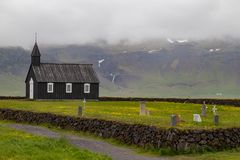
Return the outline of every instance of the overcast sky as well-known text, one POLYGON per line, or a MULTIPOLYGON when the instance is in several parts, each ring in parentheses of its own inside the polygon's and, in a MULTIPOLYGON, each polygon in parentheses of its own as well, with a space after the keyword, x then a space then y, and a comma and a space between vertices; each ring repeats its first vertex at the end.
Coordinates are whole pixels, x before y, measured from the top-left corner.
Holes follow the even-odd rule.
POLYGON ((34 42, 34 33, 38 32, 38 42, 48 44, 64 44, 94 42, 92 41, 103 39, 114 43, 122 39, 129 39, 132 41, 146 40, 152 38, 176 38, 180 39, 197 38, 215 38, 227 36, 240 37, 240 0, 0 0, 0 46, 11 45, 16 45, 26 47, 32 46, 34 42))

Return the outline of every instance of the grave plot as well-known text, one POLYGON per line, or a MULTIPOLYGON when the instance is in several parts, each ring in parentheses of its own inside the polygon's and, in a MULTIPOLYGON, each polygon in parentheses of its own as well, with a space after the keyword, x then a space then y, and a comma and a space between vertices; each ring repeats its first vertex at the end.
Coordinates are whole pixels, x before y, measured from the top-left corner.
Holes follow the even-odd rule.
POLYGON ((240 127, 239 119, 240 111, 240 107, 227 106, 210 104, 204 103, 208 107, 205 111, 205 116, 202 116, 202 108, 203 104, 199 104, 163 102, 143 102, 137 101, 133 102, 127 101, 88 101, 84 102, 83 100, 79 101, 37 101, 15 100, 0 100, 0 108, 8 108, 15 109, 28 110, 36 112, 47 112, 59 114, 63 115, 78 116, 82 116, 88 118, 93 118, 123 122, 134 124, 142 124, 160 127, 167 128, 171 127, 171 116, 176 114, 176 127, 181 128, 219 128, 240 127), (201 118, 201 122, 194 122, 194 114, 198 114, 200 118, 195 118, 196 121, 200 121, 199 119, 201 118), (83 107, 79 111, 79 106, 83 107), (216 118, 213 117, 216 115, 216 118))

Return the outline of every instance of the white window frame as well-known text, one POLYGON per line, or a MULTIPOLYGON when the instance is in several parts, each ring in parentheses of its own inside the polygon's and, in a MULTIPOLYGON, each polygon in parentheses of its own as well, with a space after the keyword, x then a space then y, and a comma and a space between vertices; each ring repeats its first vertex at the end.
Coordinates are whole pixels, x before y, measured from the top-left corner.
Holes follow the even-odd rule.
POLYGON ((90 93, 90 83, 85 83, 84 86, 84 93, 90 93), (87 91, 87 89, 88 89, 88 90, 87 91))
POLYGON ((47 93, 53 93, 54 91, 54 83, 47 83, 47 93), (50 90, 50 86, 52 86, 52 90, 50 90))
POLYGON ((66 83, 66 93, 72 93, 72 83, 66 83), (71 90, 68 90, 68 86, 70 86, 69 89, 71 90))

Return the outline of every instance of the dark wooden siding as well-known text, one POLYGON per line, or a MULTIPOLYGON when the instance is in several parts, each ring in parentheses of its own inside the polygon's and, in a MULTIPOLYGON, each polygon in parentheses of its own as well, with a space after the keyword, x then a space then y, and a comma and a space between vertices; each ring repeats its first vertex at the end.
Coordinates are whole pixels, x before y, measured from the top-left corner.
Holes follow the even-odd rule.
POLYGON ((40 64, 40 56, 33 56, 32 55, 31 60, 32 65, 37 66, 41 65, 40 64))
POLYGON ((26 86, 25 89, 26 89, 25 92, 26 98, 29 98, 29 82, 26 82, 25 85, 26 86))
POLYGON ((72 93, 66 93, 66 83, 59 82, 55 83, 54 84, 54 92, 52 93, 47 93, 47 83, 45 82, 41 82, 39 83, 38 84, 38 98, 36 99, 84 99, 82 98, 91 99, 98 99, 99 95, 99 84, 97 83, 91 83, 90 86, 90 93, 86 94, 84 94, 84 83, 72 83, 72 93))

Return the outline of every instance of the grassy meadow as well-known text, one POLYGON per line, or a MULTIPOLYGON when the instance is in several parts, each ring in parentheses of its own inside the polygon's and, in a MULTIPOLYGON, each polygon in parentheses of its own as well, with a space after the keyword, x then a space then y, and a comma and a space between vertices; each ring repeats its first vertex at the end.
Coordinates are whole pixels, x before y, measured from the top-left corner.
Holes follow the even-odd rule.
MULTIPOLYGON (((189 104, 165 102, 147 102, 146 107, 150 111, 151 115, 149 116, 139 116, 139 102, 123 102, 125 101, 116 102, 104 101, 106 102, 96 101, 88 101, 86 105, 84 112, 84 117, 119 121, 128 123, 141 124, 151 125, 159 127, 166 127, 166 128, 170 126, 170 114, 180 114, 182 119, 186 122, 180 123, 178 127, 181 128, 211 128, 220 127, 224 128, 229 127, 240 127, 239 117, 240 113, 240 107, 226 106, 217 106, 218 110, 217 111, 220 117, 220 123, 217 127, 213 125, 213 114, 211 110, 213 106, 212 105, 208 105, 207 117, 202 117, 203 122, 201 123, 193 122, 193 113, 201 113, 201 104, 189 104)), ((27 110, 38 112, 49 112, 53 113, 66 115, 77 116, 77 108, 79 105, 83 106, 83 102, 78 100, 54 101, 39 101, 17 100, 0 100, 0 108, 22 109, 27 110)))
POLYGON ((54 160, 58 159, 73 160, 111 160, 108 157, 85 150, 81 150, 69 144, 66 140, 62 139, 52 139, 39 136, 35 136, 27 133, 8 128, 3 122, 0 121, 0 160, 34 160, 54 160))
MULTIPOLYGON (((177 127, 182 128, 216 128, 212 123, 212 115, 211 111, 212 105, 208 105, 207 117, 202 119, 203 123, 196 123, 192 122, 192 114, 201 112, 201 104, 188 104, 164 102, 147 102, 146 107, 151 112, 151 116, 139 116, 139 102, 112 102, 108 101, 104 102, 92 101, 88 101, 84 113, 85 117, 119 121, 129 123, 137 123, 149 125, 154 125, 160 127, 169 127, 170 119, 170 114, 181 114, 182 119, 186 121, 182 123, 177 127)), ((24 159, 77 159, 102 160, 108 159, 107 157, 84 150, 79 150, 69 144, 63 139, 51 139, 32 135, 22 132, 7 128, 0 120, 0 160, 7 159, 17 160, 24 159)), ((48 112, 66 115, 76 116, 78 106, 83 105, 83 101, 39 101, 17 100, 0 100, 0 108, 23 109, 38 112, 48 112)), ((218 152, 208 152, 200 154, 177 155, 168 157, 167 158, 171 160, 192 160, 190 159, 202 160, 206 159, 213 160, 238 160, 240 156, 239 148, 236 149, 218 152)), ((240 127, 239 119, 240 111, 240 107, 226 106, 217 106, 220 117, 220 123, 218 127, 240 127)), ((157 151, 153 151, 133 147, 133 149, 142 154, 149 155, 162 155, 157 151)), ((118 145, 118 142, 111 140, 103 140, 118 145)), ((85 136, 90 137, 92 136, 85 133, 80 134, 80 136, 85 136)), ((95 137, 92 135, 95 139, 102 140, 99 138, 95 137)), ((124 147, 132 147, 121 144, 124 147)), ((68 133, 69 131, 60 131, 68 133)))

